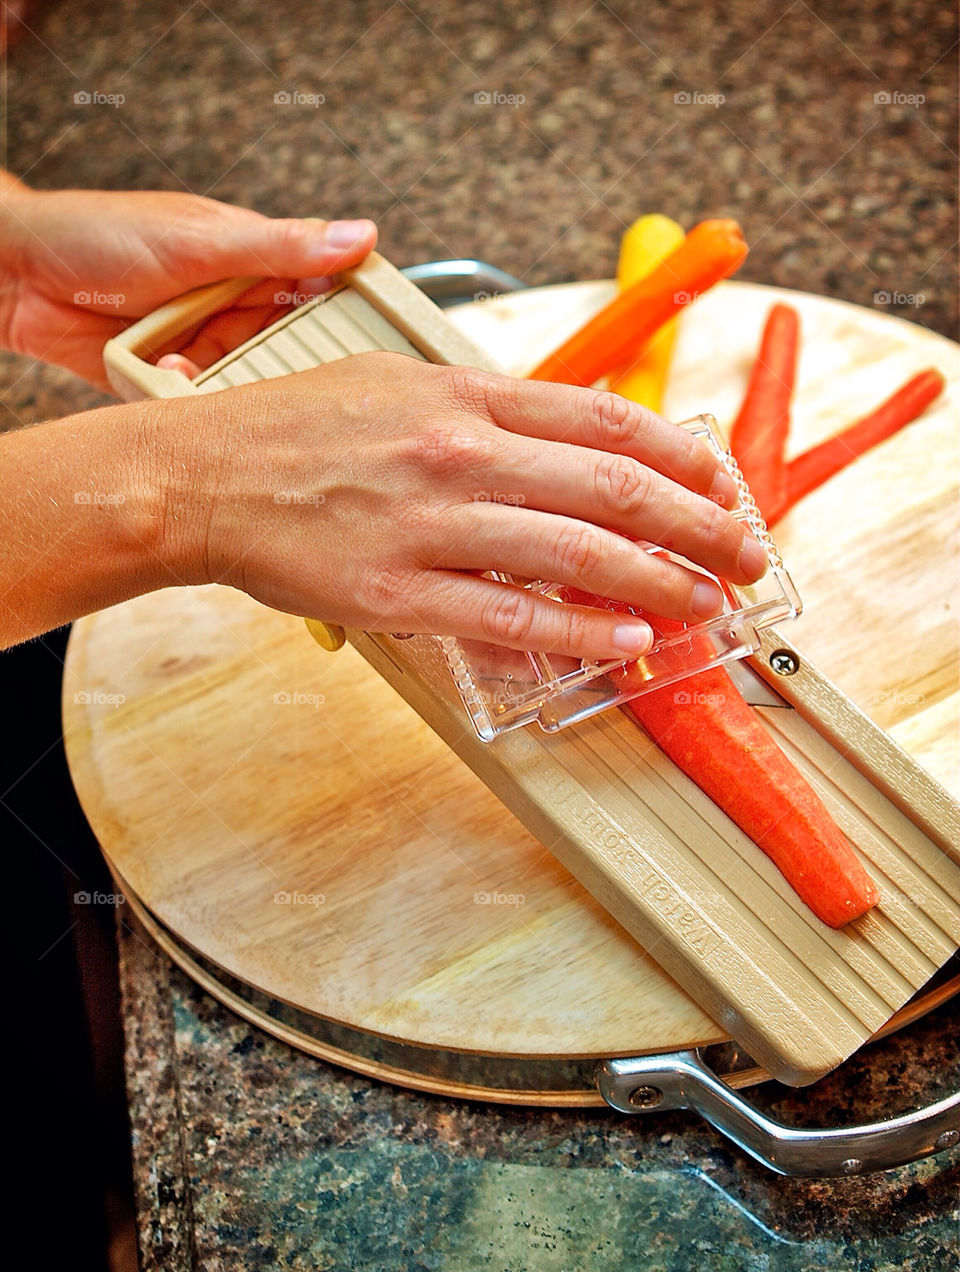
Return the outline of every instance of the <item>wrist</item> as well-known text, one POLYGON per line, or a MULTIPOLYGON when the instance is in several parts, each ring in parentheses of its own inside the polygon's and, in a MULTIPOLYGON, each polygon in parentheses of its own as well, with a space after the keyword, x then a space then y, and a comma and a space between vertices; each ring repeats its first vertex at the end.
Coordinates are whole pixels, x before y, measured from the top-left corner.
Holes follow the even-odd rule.
POLYGON ((148 544, 161 580, 155 586, 198 585, 222 580, 215 553, 211 549, 211 529, 218 497, 219 477, 227 450, 221 422, 222 412, 215 409, 213 401, 229 395, 229 390, 223 393, 164 399, 139 404, 145 408, 135 452, 141 467, 141 487, 151 493, 143 507, 143 522, 128 529, 148 544))

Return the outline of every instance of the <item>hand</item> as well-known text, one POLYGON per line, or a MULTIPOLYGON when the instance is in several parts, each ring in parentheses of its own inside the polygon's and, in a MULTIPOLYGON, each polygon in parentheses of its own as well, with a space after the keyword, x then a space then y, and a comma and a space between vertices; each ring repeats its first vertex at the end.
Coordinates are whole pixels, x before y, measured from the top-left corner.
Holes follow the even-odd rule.
POLYGON ((167 532, 161 553, 180 582, 232 584, 274 608, 368 630, 446 633, 597 658, 638 656, 653 642, 650 627, 634 617, 555 602, 478 575, 487 569, 555 581, 632 603, 660 615, 697 622, 721 610, 721 589, 695 571, 652 555, 623 535, 670 547, 695 564, 740 584, 757 580, 767 564, 762 547, 725 510, 737 501, 734 483, 700 441, 617 395, 422 363, 390 353, 349 357, 307 372, 177 402, 144 450, 161 458, 167 532))
POLYGON ((71 369, 96 386, 109 391, 102 363, 103 346, 111 337, 167 301, 195 287, 229 277, 262 276, 266 279, 187 337, 179 357, 164 362, 191 372, 212 362, 291 307, 275 298, 298 293, 311 296, 329 287, 328 276, 363 259, 376 243, 376 228, 371 221, 322 221, 271 219, 252 211, 188 194, 152 192, 117 193, 78 191, 34 192, 8 178, 0 186, 0 344, 9 349, 71 369))

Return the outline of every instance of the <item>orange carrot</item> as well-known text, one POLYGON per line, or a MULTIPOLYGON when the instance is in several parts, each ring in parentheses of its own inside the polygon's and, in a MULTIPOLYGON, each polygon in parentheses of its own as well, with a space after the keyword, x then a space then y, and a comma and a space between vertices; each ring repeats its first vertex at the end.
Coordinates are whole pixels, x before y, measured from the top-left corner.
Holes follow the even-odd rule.
POLYGON ((928 369, 914 376, 873 411, 839 433, 793 459, 786 467, 786 489, 784 501, 774 516, 768 518, 768 523, 785 513, 804 497, 829 479, 870 448, 891 436, 920 415, 940 394, 945 386, 944 376, 936 369, 928 369))
POLYGON ((714 667, 676 684, 645 693, 627 704, 654 742, 768 855, 801 898, 823 922, 838 929, 879 903, 879 891, 816 793, 769 734, 722 667, 714 667))
MULTIPOLYGON (((807 906, 827 925, 838 928, 859 917, 879 902, 878 890, 819 797, 779 747, 723 667, 713 667, 660 689, 649 690, 625 703, 655 744, 768 855, 807 906)), ((659 635, 669 635, 683 629, 684 625, 569 586, 562 591, 564 601, 632 614, 641 613, 659 635)), ((623 691, 643 683, 636 664, 629 664, 618 674, 623 691)))
POLYGON ((647 276, 623 292, 530 373, 530 378, 586 386, 627 360, 638 346, 647 341, 673 314, 740 266, 748 250, 736 221, 714 220, 700 223, 688 233, 683 243, 647 276))
POLYGON ((799 339, 799 317, 795 309, 785 304, 775 304, 768 314, 759 349, 742 403, 731 432, 730 445, 758 507, 768 524, 775 520, 787 498, 787 477, 785 455, 790 423, 790 407, 795 386, 799 339))

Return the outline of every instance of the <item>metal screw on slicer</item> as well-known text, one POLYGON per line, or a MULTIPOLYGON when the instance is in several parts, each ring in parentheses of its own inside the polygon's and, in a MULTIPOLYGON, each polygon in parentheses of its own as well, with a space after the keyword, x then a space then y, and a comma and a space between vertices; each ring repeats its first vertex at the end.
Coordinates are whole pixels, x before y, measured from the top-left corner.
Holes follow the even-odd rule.
POLYGON ((799 659, 790 651, 781 649, 773 652, 770 657, 770 665, 777 674, 783 676, 791 676, 799 670, 799 659))

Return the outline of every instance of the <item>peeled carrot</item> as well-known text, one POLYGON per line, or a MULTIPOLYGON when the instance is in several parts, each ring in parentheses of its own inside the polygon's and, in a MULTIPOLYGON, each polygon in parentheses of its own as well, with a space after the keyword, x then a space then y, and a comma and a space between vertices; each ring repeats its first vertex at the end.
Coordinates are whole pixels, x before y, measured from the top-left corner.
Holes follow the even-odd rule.
POLYGON ((700 223, 689 232, 684 242, 649 275, 618 296, 530 373, 530 378, 586 386, 626 360, 637 346, 648 340, 674 314, 707 289, 737 269, 749 251, 735 220, 714 220, 700 223))
POLYGON ((676 684, 645 693, 627 704, 653 741, 770 857, 799 896, 823 922, 837 929, 870 910, 880 900, 878 889, 820 799, 769 734, 722 667, 714 667, 676 684))
MULTIPOLYGON (((819 797, 780 748, 722 667, 713 667, 671 685, 646 692, 626 703, 655 744, 768 855, 803 901, 827 925, 840 928, 879 903, 879 891, 819 797)), ((678 621, 659 618, 595 594, 567 586, 562 594, 565 601, 626 613, 641 613, 659 635, 674 634, 685 626, 678 621)), ((623 691, 642 684, 636 664, 629 664, 618 674, 623 691)))
MULTIPOLYGON (((660 413, 664 390, 677 333, 678 317, 674 315, 649 340, 635 349, 629 363, 611 372, 610 387, 613 391, 660 413)), ((622 237, 617 270, 617 284, 621 293, 647 276, 683 242, 685 235, 681 226, 675 221, 661 214, 650 214, 639 218, 629 227, 622 237)))
POLYGON ((870 448, 891 436, 920 415, 940 394, 945 386, 944 376, 936 369, 927 369, 914 376, 873 411, 839 433, 793 459, 786 467, 786 496, 775 516, 781 516, 804 497, 829 479, 870 448))
POLYGON ((761 513, 769 524, 776 519, 787 499, 787 475, 785 454, 790 424, 790 409, 796 378, 799 338, 799 317, 795 309, 785 304, 775 304, 770 310, 764 328, 759 351, 753 365, 747 388, 730 436, 730 446, 761 513))

